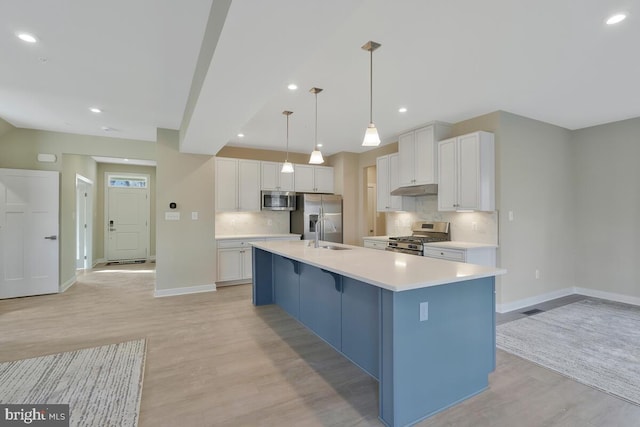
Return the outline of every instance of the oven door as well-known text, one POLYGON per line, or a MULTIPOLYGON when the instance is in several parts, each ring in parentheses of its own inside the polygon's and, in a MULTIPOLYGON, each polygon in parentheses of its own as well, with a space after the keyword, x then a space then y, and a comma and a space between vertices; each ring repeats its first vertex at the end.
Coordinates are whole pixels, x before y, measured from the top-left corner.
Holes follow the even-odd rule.
POLYGON ((408 254, 422 256, 422 254, 420 251, 409 249, 402 248, 390 246, 388 246, 384 249, 387 251, 399 253, 403 253, 408 254))

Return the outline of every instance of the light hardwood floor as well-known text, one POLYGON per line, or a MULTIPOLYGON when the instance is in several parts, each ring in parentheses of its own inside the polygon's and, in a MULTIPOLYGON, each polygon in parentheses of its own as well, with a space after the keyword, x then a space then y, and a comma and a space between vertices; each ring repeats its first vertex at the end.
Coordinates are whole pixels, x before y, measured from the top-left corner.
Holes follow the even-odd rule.
MULTIPOLYGON (((252 307, 250 285, 219 288, 218 292, 163 298, 153 298, 154 263, 100 268, 80 275, 77 283, 63 294, 13 299, 0 301, 0 361, 14 360, 145 337, 148 346, 139 426, 382 426, 377 419, 377 383, 277 307, 252 307)), ((422 426, 608 426, 637 426, 640 419, 639 407, 580 384, 512 355, 498 350, 497 371, 490 376, 490 389, 417 425, 422 426)), ((509 321, 509 316, 503 316, 500 321, 509 321)))

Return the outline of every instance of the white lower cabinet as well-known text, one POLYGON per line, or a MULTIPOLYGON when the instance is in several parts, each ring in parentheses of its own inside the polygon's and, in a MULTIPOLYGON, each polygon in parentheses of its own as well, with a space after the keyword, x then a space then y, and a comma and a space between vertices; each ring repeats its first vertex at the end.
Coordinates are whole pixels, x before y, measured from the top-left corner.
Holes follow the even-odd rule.
POLYGON ((367 248, 369 248, 381 250, 386 250, 386 249, 388 242, 387 240, 373 239, 369 239, 365 238, 363 238, 363 246, 367 248))
POLYGON ((495 267, 496 261, 496 248, 491 246, 460 249, 461 248, 449 248, 437 247, 429 245, 424 247, 424 256, 452 261, 462 262, 495 267))
POLYGON ((252 277, 252 257, 251 253, 252 249, 250 243, 258 241, 264 241, 264 238, 257 239, 220 240, 219 239, 217 253, 217 281, 220 282, 244 280, 250 280, 252 277))
POLYGON ((217 278, 216 282, 217 286, 246 283, 251 281, 252 277, 252 247, 250 243, 268 240, 299 240, 300 236, 292 236, 262 237, 242 239, 217 239, 217 278))

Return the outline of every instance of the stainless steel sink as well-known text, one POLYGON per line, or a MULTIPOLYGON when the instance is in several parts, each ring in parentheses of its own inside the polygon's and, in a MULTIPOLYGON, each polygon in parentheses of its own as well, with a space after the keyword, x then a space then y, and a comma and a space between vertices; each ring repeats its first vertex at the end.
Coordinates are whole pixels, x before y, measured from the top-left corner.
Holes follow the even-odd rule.
POLYGON ((331 250, 349 250, 352 248, 337 246, 329 245, 326 245, 322 246, 318 246, 321 248, 331 250))

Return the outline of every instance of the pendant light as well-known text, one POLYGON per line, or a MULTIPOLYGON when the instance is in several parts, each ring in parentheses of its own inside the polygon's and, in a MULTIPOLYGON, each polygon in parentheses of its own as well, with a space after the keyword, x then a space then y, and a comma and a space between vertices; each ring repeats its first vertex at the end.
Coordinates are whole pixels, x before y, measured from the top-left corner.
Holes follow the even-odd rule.
POLYGON ((320 164, 325 163, 321 152, 318 147, 317 136, 318 121, 317 108, 317 95, 324 89, 314 87, 309 90, 315 95, 315 138, 314 149, 311 154, 309 161, 309 164, 320 164))
POLYGON ((361 48, 370 52, 370 122, 366 130, 362 146, 378 146, 381 142, 376 128, 372 118, 373 92, 373 62, 372 64, 373 51, 380 47, 381 44, 371 41, 369 41, 361 48))
POLYGON ((289 133, 289 116, 294 113, 292 111, 288 111, 284 110, 282 114, 286 115, 286 157, 285 161, 282 166, 281 173, 293 173, 294 171, 293 165, 288 160, 289 133))

